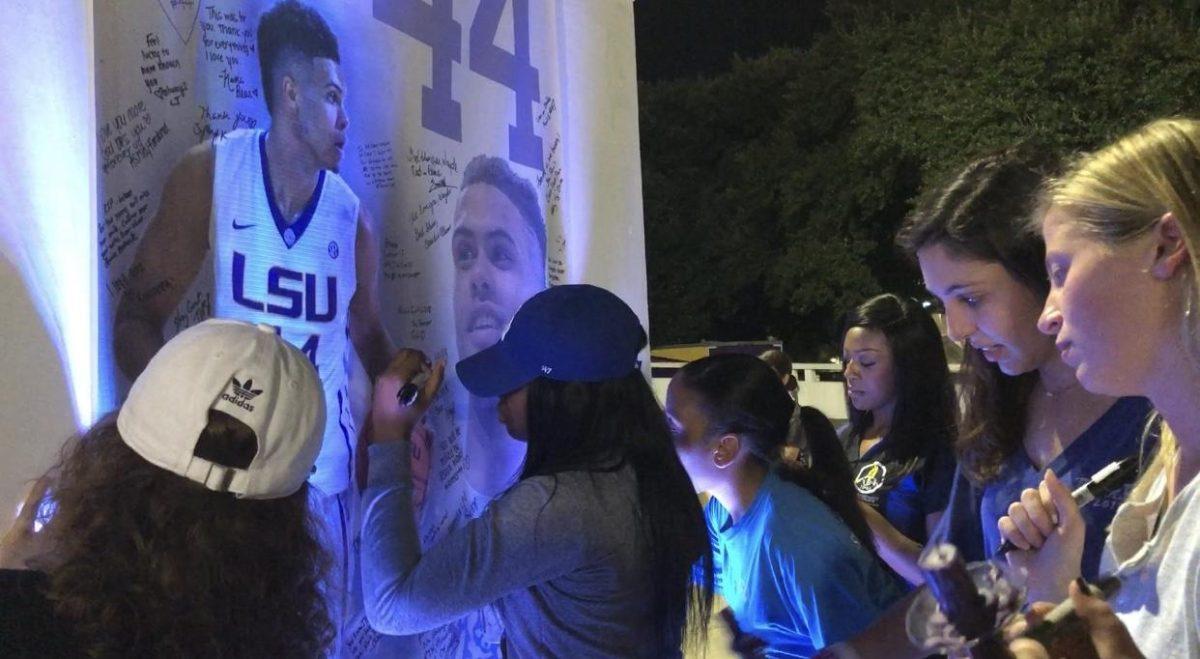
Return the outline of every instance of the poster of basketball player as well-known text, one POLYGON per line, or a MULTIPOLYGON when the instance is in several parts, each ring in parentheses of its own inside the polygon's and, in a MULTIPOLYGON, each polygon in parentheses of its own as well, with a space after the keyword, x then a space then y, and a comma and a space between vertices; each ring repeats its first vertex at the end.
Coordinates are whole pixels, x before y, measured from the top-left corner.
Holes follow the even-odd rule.
MULTIPOLYGON (((326 387, 328 428, 312 485, 337 563, 329 600, 339 629, 335 655, 350 656, 498 657, 502 628, 486 608, 415 639, 386 638, 371 630, 357 603, 354 456, 372 375, 400 345, 455 361, 495 343, 522 302, 549 284, 590 281, 616 290, 646 317, 630 0, 172 0, 129 0, 95 15, 99 221, 101 405, 118 404, 129 381, 165 339, 212 314, 270 324, 312 358, 326 387)), ((428 545, 478 512, 519 473, 525 446, 506 435, 495 415, 495 400, 473 398, 451 378, 414 442, 422 539, 428 545)))

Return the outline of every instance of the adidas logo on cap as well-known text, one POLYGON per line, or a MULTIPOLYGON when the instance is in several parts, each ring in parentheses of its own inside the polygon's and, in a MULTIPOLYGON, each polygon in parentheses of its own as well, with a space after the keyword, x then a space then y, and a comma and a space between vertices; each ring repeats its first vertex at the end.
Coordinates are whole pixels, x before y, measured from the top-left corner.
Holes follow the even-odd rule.
POLYGON ((250 402, 263 392, 263 389, 253 389, 253 379, 249 378, 243 383, 238 381, 236 377, 232 377, 231 382, 232 394, 227 391, 221 394, 221 399, 239 407, 244 409, 249 412, 253 412, 255 408, 250 402))

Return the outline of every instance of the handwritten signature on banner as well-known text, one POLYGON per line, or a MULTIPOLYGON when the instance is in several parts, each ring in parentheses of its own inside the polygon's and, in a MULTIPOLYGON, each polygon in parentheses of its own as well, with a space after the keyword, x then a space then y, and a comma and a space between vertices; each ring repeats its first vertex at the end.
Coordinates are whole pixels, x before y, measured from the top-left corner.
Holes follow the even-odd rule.
POLYGON ((135 244, 140 236, 140 229, 148 219, 150 191, 142 190, 135 193, 131 188, 108 198, 103 203, 102 219, 97 228, 98 241, 101 258, 107 267, 124 252, 135 244))
POLYGON ((196 292, 182 304, 178 307, 173 317, 172 322, 175 332, 179 332, 212 316, 212 292, 205 290, 201 290, 196 292))
POLYGON ((250 26, 246 14, 238 10, 223 10, 216 6, 206 6, 203 11, 203 17, 200 21, 202 43, 204 50, 204 61, 216 66, 216 78, 222 88, 238 99, 259 99, 261 94, 260 89, 246 80, 241 70, 244 66, 243 60, 253 63, 257 56, 257 46, 254 29, 250 26))
POLYGON ((189 91, 188 81, 177 81, 173 84, 166 80, 168 73, 173 72, 178 75, 181 71, 180 59, 174 56, 170 48, 162 44, 159 36, 155 33, 147 33, 144 38, 144 47, 140 49, 141 60, 140 71, 147 90, 158 99, 167 101, 170 106, 178 106, 189 91))
POLYGON ((378 190, 391 189, 395 187, 397 166, 391 142, 387 141, 382 141, 360 145, 357 151, 364 181, 373 188, 378 190))
POLYGON ((383 243, 381 272, 384 280, 392 281, 418 278, 421 273, 415 266, 413 259, 409 257, 405 249, 401 246, 401 242, 386 236, 383 243))
POLYGON ((440 221, 434 210, 448 202, 454 190, 458 190, 458 185, 450 182, 459 180, 459 165, 456 159, 446 155, 434 155, 423 149, 409 147, 406 159, 410 174, 414 177, 424 181, 426 186, 425 195, 416 208, 409 213, 408 220, 413 232, 414 241, 428 250, 443 237, 450 233, 451 223, 440 221))
POLYGON ((214 140, 221 137, 228 132, 242 128, 252 129, 257 127, 258 120, 239 111, 215 110, 206 105, 198 105, 199 117, 193 124, 192 132, 198 141, 209 140, 214 140))
POLYGON ((153 158, 159 146, 171 131, 166 122, 157 123, 143 99, 119 112, 99 126, 97 130, 102 170, 105 174, 122 163, 127 163, 135 169, 149 159, 153 158))

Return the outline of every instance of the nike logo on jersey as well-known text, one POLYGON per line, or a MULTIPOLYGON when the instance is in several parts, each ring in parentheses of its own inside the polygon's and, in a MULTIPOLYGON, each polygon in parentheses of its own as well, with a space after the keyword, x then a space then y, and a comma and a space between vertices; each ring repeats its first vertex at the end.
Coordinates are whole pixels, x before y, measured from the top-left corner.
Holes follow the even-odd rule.
POLYGON ((254 227, 257 225, 252 223, 248 224, 239 224, 237 220, 233 218, 232 225, 235 230, 240 230, 254 227))
MULTIPOLYGON (((325 311, 319 310, 319 296, 317 276, 310 273, 303 273, 279 266, 272 266, 267 273, 267 298, 262 302, 247 296, 245 283, 246 255, 234 251, 233 256, 232 279, 232 295, 235 302, 245 308, 294 319, 303 318, 310 322, 328 322, 333 320, 337 313, 337 277, 326 276, 325 311)), ((254 286, 254 290, 262 290, 260 284, 254 286)))

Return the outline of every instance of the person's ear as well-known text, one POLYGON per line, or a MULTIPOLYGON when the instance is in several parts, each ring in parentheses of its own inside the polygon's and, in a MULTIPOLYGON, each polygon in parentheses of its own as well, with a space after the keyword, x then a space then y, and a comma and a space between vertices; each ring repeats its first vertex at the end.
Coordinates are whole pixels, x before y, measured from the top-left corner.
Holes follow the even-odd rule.
POLYGON ((281 82, 283 94, 283 98, 287 104, 289 109, 294 108, 298 103, 300 91, 298 81, 291 73, 287 73, 282 76, 281 82))
POLYGON ((1168 212, 1159 219, 1152 230, 1154 241, 1154 259, 1150 269, 1151 275, 1160 280, 1172 279, 1179 270, 1190 262, 1190 256, 1182 229, 1177 219, 1172 213, 1168 212))
POLYGON ((741 449, 741 440, 736 434, 725 434, 718 439, 712 451, 712 461, 713 465, 720 469, 726 469, 734 463, 741 449))

